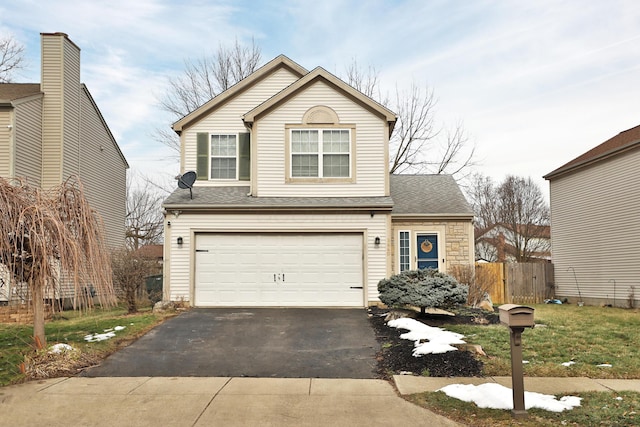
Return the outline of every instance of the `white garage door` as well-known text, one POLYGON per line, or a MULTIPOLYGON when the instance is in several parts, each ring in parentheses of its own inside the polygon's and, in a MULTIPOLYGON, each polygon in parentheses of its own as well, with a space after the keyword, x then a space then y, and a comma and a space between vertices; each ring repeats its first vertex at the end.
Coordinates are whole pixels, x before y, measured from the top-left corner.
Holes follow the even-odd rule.
POLYGON ((362 234, 315 234, 311 233, 297 234, 226 234, 200 234, 196 236, 195 305, 201 307, 228 306, 329 306, 362 307, 364 303, 363 292, 362 234))

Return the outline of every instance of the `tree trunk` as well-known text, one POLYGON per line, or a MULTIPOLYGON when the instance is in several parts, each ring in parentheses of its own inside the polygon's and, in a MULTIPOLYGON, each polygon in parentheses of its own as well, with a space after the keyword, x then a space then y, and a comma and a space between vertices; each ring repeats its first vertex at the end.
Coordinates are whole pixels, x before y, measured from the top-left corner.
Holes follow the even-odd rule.
POLYGON ((34 316, 34 340, 38 349, 46 347, 45 324, 45 312, 43 296, 43 289, 35 283, 31 288, 32 292, 32 301, 34 316))

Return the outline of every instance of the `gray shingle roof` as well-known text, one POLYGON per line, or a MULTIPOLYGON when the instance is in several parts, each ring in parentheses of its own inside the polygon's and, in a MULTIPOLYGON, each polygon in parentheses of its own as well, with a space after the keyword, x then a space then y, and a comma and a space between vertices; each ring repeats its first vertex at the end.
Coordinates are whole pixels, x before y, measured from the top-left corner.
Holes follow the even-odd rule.
POLYGON ((33 95, 41 93, 40 84, 36 83, 2 83, 0 86, 0 101, 11 101, 33 95))
POLYGON ((185 189, 176 189, 165 201, 163 205, 166 209, 197 209, 212 210, 245 209, 269 210, 278 209, 356 209, 369 209, 392 210, 392 214, 473 216, 473 212, 456 182, 450 175, 390 175, 391 197, 248 197, 249 186, 211 187, 193 187, 193 199, 190 199, 189 191, 185 189))
POLYGON ((391 197, 256 197, 248 196, 249 186, 219 187, 197 187, 193 187, 193 199, 190 199, 189 191, 185 189, 177 189, 164 201, 164 207, 168 209, 182 208, 187 209, 245 209, 249 208, 266 209, 308 208, 329 209, 383 209, 390 210, 393 204, 391 197))
POLYGON ((390 175, 390 192, 394 202, 393 214, 462 215, 473 215, 473 211, 453 177, 449 175, 390 175))

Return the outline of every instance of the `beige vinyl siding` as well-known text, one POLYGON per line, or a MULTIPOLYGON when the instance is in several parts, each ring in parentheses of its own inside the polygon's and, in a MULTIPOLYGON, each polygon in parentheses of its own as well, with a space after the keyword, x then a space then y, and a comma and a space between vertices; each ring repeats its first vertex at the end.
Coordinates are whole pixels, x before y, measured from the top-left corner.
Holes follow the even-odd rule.
POLYGON ((98 211, 104 221, 107 243, 111 247, 119 247, 123 245, 125 240, 126 194, 126 170, 127 166, 117 146, 111 137, 89 96, 86 92, 82 90, 82 124, 80 154, 80 167, 79 172, 87 198, 92 207, 98 211))
POLYGON ((176 218, 172 215, 168 216, 171 226, 164 229, 169 231, 165 237, 165 253, 169 253, 169 259, 165 261, 165 291, 170 299, 191 301, 193 292, 195 249, 191 246, 196 232, 254 232, 294 231, 298 233, 307 232, 356 232, 364 234, 363 255, 365 296, 372 302, 378 301, 377 283, 387 275, 387 215, 377 214, 373 218, 367 213, 350 215, 346 214, 273 214, 269 215, 259 214, 227 214, 211 215, 183 214, 176 218), (373 242, 376 236, 380 237, 381 243, 377 248, 373 242), (177 237, 183 237, 183 245, 178 248, 177 237))
POLYGON ((13 132, 8 127, 11 123, 13 111, 8 108, 0 108, 0 177, 10 177, 12 174, 12 167, 11 162, 13 155, 13 132))
POLYGON ((367 109, 323 82, 319 81, 310 86, 276 109, 256 121, 254 132, 254 143, 257 148, 257 195, 261 197, 279 196, 300 197, 308 196, 329 197, 360 197, 385 195, 386 169, 385 146, 387 142, 385 135, 386 123, 367 109), (341 125, 355 125, 355 146, 351 154, 355 156, 356 168, 350 172, 355 175, 355 182, 323 183, 285 183, 286 174, 285 165, 285 124, 292 125, 302 123, 303 115, 308 109, 320 105, 330 106, 337 114, 341 125))
POLYGON ((636 286, 636 298, 640 297, 639 285, 640 269, 640 176, 637 169, 640 163, 640 150, 636 149, 550 181, 552 255, 555 266, 556 296, 579 298, 579 292, 584 300, 592 298, 611 303, 615 279, 617 305, 624 306, 632 286, 636 286))
POLYGON ((41 90, 47 94, 43 99, 43 137, 42 152, 43 159, 42 184, 43 188, 49 188, 60 183, 62 179, 62 166, 63 120, 62 116, 63 102, 63 80, 59 77, 63 70, 63 37, 42 36, 42 69, 41 90))
MULTIPOLYGON (((242 120, 243 115, 295 81, 298 78, 285 68, 281 68, 258 83, 239 94, 188 129, 183 132, 184 144, 184 162, 182 166, 182 172, 196 170, 197 152, 197 132, 216 133, 240 133, 248 131, 242 120)), ((248 181, 225 181, 197 181, 196 186, 203 185, 247 185, 248 181)))
POLYGON ((70 176, 79 174, 80 160, 80 131, 81 107, 80 62, 80 50, 70 42, 64 43, 64 62, 65 60, 63 79, 64 79, 63 102, 64 119, 63 122, 63 136, 64 140, 63 145, 63 163, 62 180, 66 179, 70 176))
POLYGON ((42 165, 42 120, 41 116, 42 108, 42 99, 40 98, 25 102, 15 107, 15 120, 16 124, 15 129, 16 134, 15 155, 15 168, 14 175, 17 177, 26 177, 30 183, 37 185, 41 185, 42 165))

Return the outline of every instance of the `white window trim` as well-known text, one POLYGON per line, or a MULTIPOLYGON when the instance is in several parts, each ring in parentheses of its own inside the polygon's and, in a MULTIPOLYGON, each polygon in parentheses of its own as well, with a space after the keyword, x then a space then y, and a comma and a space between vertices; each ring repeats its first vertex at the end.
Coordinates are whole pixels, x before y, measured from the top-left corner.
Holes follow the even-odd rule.
POLYGON ((408 253, 409 261, 409 270, 412 270, 413 261, 412 260, 412 237, 413 233, 409 230, 398 230, 398 246, 397 244, 398 252, 398 273, 402 273, 402 260, 401 255, 402 257, 401 248, 401 233, 408 233, 408 245, 409 255, 408 253))
POLYGON ((209 133, 208 155, 209 159, 208 178, 213 181, 225 181, 223 182, 239 181, 239 133, 230 133, 209 133), (211 176, 212 166, 212 161, 214 157, 211 152, 212 140, 212 136, 235 136, 235 156, 214 156, 217 158, 235 158, 235 178, 214 178, 211 176))
POLYGON ((289 164, 288 177, 293 180, 316 179, 330 179, 340 180, 351 179, 353 175, 353 165, 352 158, 353 156, 352 129, 348 128, 324 127, 302 127, 298 128, 292 126, 289 130, 289 147, 288 162, 289 164), (332 130, 348 131, 349 150, 345 153, 335 153, 329 152, 325 154, 332 155, 330 154, 348 155, 348 160, 349 172, 348 176, 333 176, 325 177, 323 173, 323 158, 324 154, 323 147, 323 130, 332 130), (316 153, 318 157, 318 176, 293 176, 293 156, 297 154, 315 154, 313 153, 293 153, 293 132, 302 130, 307 131, 318 131, 318 152, 316 153))

